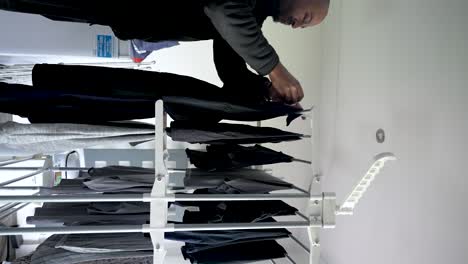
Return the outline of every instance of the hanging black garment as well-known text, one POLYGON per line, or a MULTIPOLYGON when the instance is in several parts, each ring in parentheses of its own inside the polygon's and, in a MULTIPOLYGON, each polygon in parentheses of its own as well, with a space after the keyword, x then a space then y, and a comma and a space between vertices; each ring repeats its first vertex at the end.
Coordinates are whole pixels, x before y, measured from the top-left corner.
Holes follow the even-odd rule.
POLYGON ((205 98, 188 97, 178 96, 166 96, 162 98, 166 105, 165 110, 174 120, 183 121, 199 120, 202 122, 207 123, 213 120, 256 121, 265 120, 288 115, 287 122, 288 125, 302 114, 298 113, 303 110, 292 106, 277 102, 271 102, 264 100, 260 100, 256 103, 250 102, 244 98, 238 98, 230 96, 224 96, 220 97, 212 96, 205 98), (202 116, 207 119, 201 119, 202 116))
POLYGON ((292 184, 284 181, 262 170, 244 168, 242 169, 223 171, 206 171, 199 169, 187 169, 184 181, 184 187, 201 189, 202 188, 208 188, 214 190, 221 190, 221 186, 228 184, 236 188, 241 193, 265 193, 273 191, 289 189, 292 189, 292 184))
POLYGON ((172 74, 151 72, 136 70, 83 66, 45 65, 35 65, 33 72, 33 87, 22 85, 0 83, 0 112, 15 114, 28 118, 33 123, 99 123, 105 121, 113 121, 150 118, 154 117, 154 103, 164 95, 184 95, 189 96, 197 94, 201 96, 221 93, 222 89, 205 82, 189 77, 172 74))
MULTIPOLYGON (((150 118, 154 117, 154 101, 164 98, 167 102, 166 110, 174 120, 187 120, 195 122, 216 123, 223 119, 240 120, 238 121, 262 120, 280 116, 289 115, 288 120, 295 117, 299 109, 279 103, 268 102, 262 97, 253 95, 245 98, 245 94, 237 95, 235 89, 222 89, 209 83, 190 77, 175 74, 126 69, 70 65, 38 64, 33 68, 33 87, 23 85, 0 83, 0 112, 15 114, 28 118, 32 123, 98 123, 106 121, 113 121, 150 118)), ((252 81, 251 86, 262 88, 252 81)))
POLYGON ((299 140, 305 135, 280 130, 280 129, 265 127, 257 127, 246 125, 222 123, 210 125, 176 121, 171 123, 171 127, 166 129, 168 135, 175 141, 179 141, 192 143, 213 144, 244 144, 267 143, 276 143, 286 141, 292 141, 299 140))
POLYGON ((127 99, 150 100, 160 99, 164 96, 201 96, 222 95, 222 91, 218 87, 206 82, 190 77, 175 74, 129 69, 74 65, 41 64, 36 64, 33 69, 33 87, 47 91, 57 91, 66 94, 91 96, 102 97, 110 97, 118 99, 127 99))
POLYGON ((209 193, 216 194, 265 194, 274 191, 289 189, 292 187, 290 186, 287 187, 279 185, 275 185, 257 181, 253 181, 244 178, 242 179, 226 180, 224 183, 216 187, 217 188, 208 189, 209 193))
POLYGON ((269 240, 267 241, 253 242, 231 245, 192 253, 188 253, 186 247, 182 247, 182 253, 185 259, 191 260, 191 263, 204 264, 236 263, 241 263, 275 259, 285 257, 287 253, 283 247, 273 240, 269 240))
MULTIPOLYGON (((184 223, 245 223, 260 222, 275 216, 281 216, 294 215, 298 210, 284 202, 279 200, 277 201, 250 201, 246 202, 242 201, 224 201, 204 202, 175 202, 182 206, 194 206, 199 207, 199 212, 185 212, 183 220, 184 223)), ((211 192, 206 190, 197 190, 196 194, 207 194, 211 192)))
POLYGON ((293 161, 293 157, 280 152, 275 151, 265 147, 258 145, 251 147, 247 147, 236 145, 211 145, 206 147, 206 152, 186 149, 186 153, 191 163, 198 168, 209 171, 224 170, 229 170, 247 167, 257 165, 263 165, 281 163, 288 163, 293 161))
MULTIPOLYGON (((153 250, 125 251, 115 251, 95 253, 79 253, 57 247, 63 241, 69 237, 69 235, 53 235, 48 238, 42 243, 37 248, 32 255, 32 259, 31 263, 36 264, 67 264, 90 263, 120 263, 131 264, 152 263, 153 250)), ((119 241, 125 241, 121 244, 124 250, 125 250, 125 243, 128 243, 130 247, 135 245, 135 240, 127 240, 126 237, 135 235, 139 235, 143 236, 143 234, 119 234, 119 238, 106 240, 110 243, 113 243, 119 247, 119 241)), ((100 242, 92 239, 93 236, 98 236, 102 237, 107 235, 99 234, 89 234, 85 235, 71 235, 71 237, 79 238, 80 236, 89 237, 89 240, 77 240, 78 242, 82 241, 95 249, 104 246, 102 245, 92 245, 96 242, 100 242)), ((143 245, 152 248, 150 239, 146 239, 147 243, 143 245)), ((106 234, 110 237, 116 234, 106 234)), ((137 238, 136 242, 140 242, 140 238, 137 238)), ((145 241, 144 237, 141 241, 145 241)), ((107 242, 104 239, 104 244, 107 242)))
POLYGON ((180 232, 166 233, 164 238, 171 240, 186 242, 186 252, 193 253, 209 249, 222 247, 235 244, 250 242, 261 241, 284 238, 288 238, 291 233, 285 229, 266 229, 264 230, 237 230, 215 231, 180 232))

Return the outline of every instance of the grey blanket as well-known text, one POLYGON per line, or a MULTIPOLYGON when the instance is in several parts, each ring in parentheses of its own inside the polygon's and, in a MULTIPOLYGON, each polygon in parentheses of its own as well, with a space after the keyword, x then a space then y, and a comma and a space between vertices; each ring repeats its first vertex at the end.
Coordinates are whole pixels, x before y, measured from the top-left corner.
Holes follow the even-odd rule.
POLYGON ((50 154, 63 152, 72 150, 100 145, 107 145, 148 141, 154 139, 154 129, 149 127, 145 128, 124 127, 125 125, 104 125, 70 124, 65 123, 55 124, 22 124, 10 121, 0 125, 0 155, 21 155, 50 154))

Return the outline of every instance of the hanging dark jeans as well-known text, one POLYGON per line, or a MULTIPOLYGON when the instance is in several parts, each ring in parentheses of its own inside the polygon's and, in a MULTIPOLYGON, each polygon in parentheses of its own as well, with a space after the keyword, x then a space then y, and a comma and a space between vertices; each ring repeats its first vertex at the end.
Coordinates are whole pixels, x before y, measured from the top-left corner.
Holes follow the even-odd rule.
POLYGON ((285 257, 287 253, 283 247, 273 240, 267 241, 253 242, 231 245, 224 247, 201 251, 194 253, 188 253, 186 247, 182 247, 182 252, 185 259, 189 259, 191 263, 204 264, 236 263, 242 263, 281 258, 285 257))
POLYGON ((166 129, 168 135, 175 141, 206 144, 234 144, 277 143, 285 141, 291 141, 300 140, 303 136, 303 135, 268 127, 256 127, 247 125, 223 123, 215 124, 205 124, 175 121, 171 123, 170 127, 166 129))
MULTIPOLYGON (((278 201, 251 201, 247 202, 241 201, 228 201, 224 202, 220 201, 206 202, 175 202, 183 206, 194 206, 199 207, 199 212, 185 212, 183 220, 184 223, 247 223, 267 221, 272 217, 281 216, 295 215, 298 210, 295 208, 282 201, 276 200, 278 201)), ((197 194, 205 194, 210 192, 207 190, 197 190, 197 194)))
POLYGON ((197 168, 210 171, 217 171, 237 169, 257 165, 261 165, 281 163, 289 163, 293 161, 293 157, 277 151, 258 145, 247 147, 236 145, 211 145, 206 147, 206 152, 194 150, 186 149, 186 153, 191 163, 195 165, 197 168))

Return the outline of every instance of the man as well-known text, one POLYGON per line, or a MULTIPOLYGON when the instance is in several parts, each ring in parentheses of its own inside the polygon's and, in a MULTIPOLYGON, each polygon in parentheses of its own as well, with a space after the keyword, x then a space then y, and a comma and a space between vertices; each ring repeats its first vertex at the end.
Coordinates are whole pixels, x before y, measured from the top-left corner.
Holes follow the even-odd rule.
POLYGON ((169 40, 184 41, 192 41, 213 39, 215 64, 221 79, 227 87, 237 87, 236 89, 252 89, 244 91, 255 94, 266 94, 262 87, 266 84, 263 76, 268 75, 272 83, 267 95, 272 99, 291 104, 299 102, 304 95, 301 85, 291 73, 284 67, 275 51, 263 35, 261 28, 267 17, 271 16, 275 21, 296 28, 302 28, 316 25, 323 21, 328 12, 329 0, 161 0, 133 1, 71 0, 0 0, 0 9, 29 13, 40 14, 54 20, 90 23, 110 26, 118 38, 125 40, 136 39, 153 42, 169 40), (256 71, 258 75, 247 70, 246 63, 256 71))

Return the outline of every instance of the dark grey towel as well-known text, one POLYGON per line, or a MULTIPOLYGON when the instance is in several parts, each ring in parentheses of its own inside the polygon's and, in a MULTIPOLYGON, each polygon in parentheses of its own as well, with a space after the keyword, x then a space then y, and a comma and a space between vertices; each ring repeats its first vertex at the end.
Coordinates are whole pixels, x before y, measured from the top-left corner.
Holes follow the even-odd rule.
POLYGON ((192 143, 213 144, 234 144, 277 143, 285 141, 292 141, 299 140, 304 136, 300 134, 289 132, 274 128, 264 127, 256 127, 247 125, 223 123, 206 125, 197 123, 197 124, 185 122, 174 121, 169 128, 166 129, 168 135, 175 141, 179 141, 192 143))
POLYGON ((246 263, 264 260, 268 260, 285 257, 287 253, 283 247, 273 240, 269 240, 265 241, 261 241, 245 243, 230 245, 218 248, 214 248, 206 250, 198 251, 194 253, 187 252, 193 247, 191 246, 187 247, 187 246, 181 248, 185 259, 189 259, 191 263, 204 264, 234 263, 246 263))
POLYGON ((78 253, 87 253, 85 254, 94 253, 99 254, 104 253, 123 252, 146 251, 152 251, 153 249, 151 238, 146 236, 142 233, 130 233, 126 234, 83 234, 63 235, 61 239, 56 243, 55 248, 59 248, 78 253))
POLYGON ((108 253, 92 254, 93 253, 85 254, 81 254, 69 251, 55 247, 59 241, 63 238, 63 235, 53 235, 40 245, 33 254, 31 260, 31 264, 75 264, 92 261, 107 260, 112 259, 116 261, 111 263, 118 263, 117 261, 120 259, 152 257, 154 253, 151 251, 117 252, 108 253))
POLYGON ((193 253, 214 248, 224 247, 224 246, 257 241, 263 241, 267 240, 285 238, 289 237, 290 232, 285 229, 272 229, 270 230, 253 230, 221 231, 184 232, 166 233, 166 239, 175 240, 188 243, 186 247, 188 253, 193 253))
MULTIPOLYGON (((198 169, 188 169, 186 172, 186 176, 184 179, 184 183, 186 187, 197 188, 215 188, 230 181, 238 183, 245 183, 244 187, 249 187, 242 192, 249 193, 249 190, 254 191, 250 193, 263 193, 271 191, 288 189, 292 187, 291 184, 269 174, 263 170, 249 169, 245 168, 243 169, 225 171, 214 171, 210 172, 198 169), (252 189, 247 185, 252 184, 252 189)), ((235 186, 240 187, 240 191, 243 188, 236 184, 235 186)))
POLYGON ((95 215, 123 215, 144 214, 150 214, 150 203, 138 202, 112 202, 110 203, 91 203, 87 209, 88 214, 95 215))
POLYGON ((211 171, 218 170, 229 170, 247 167, 257 165, 263 165, 281 163, 288 163, 293 161, 293 157, 270 149, 259 145, 248 147, 236 145, 211 145, 207 147, 206 152, 186 149, 186 153, 191 163, 195 165, 198 168, 211 171))

